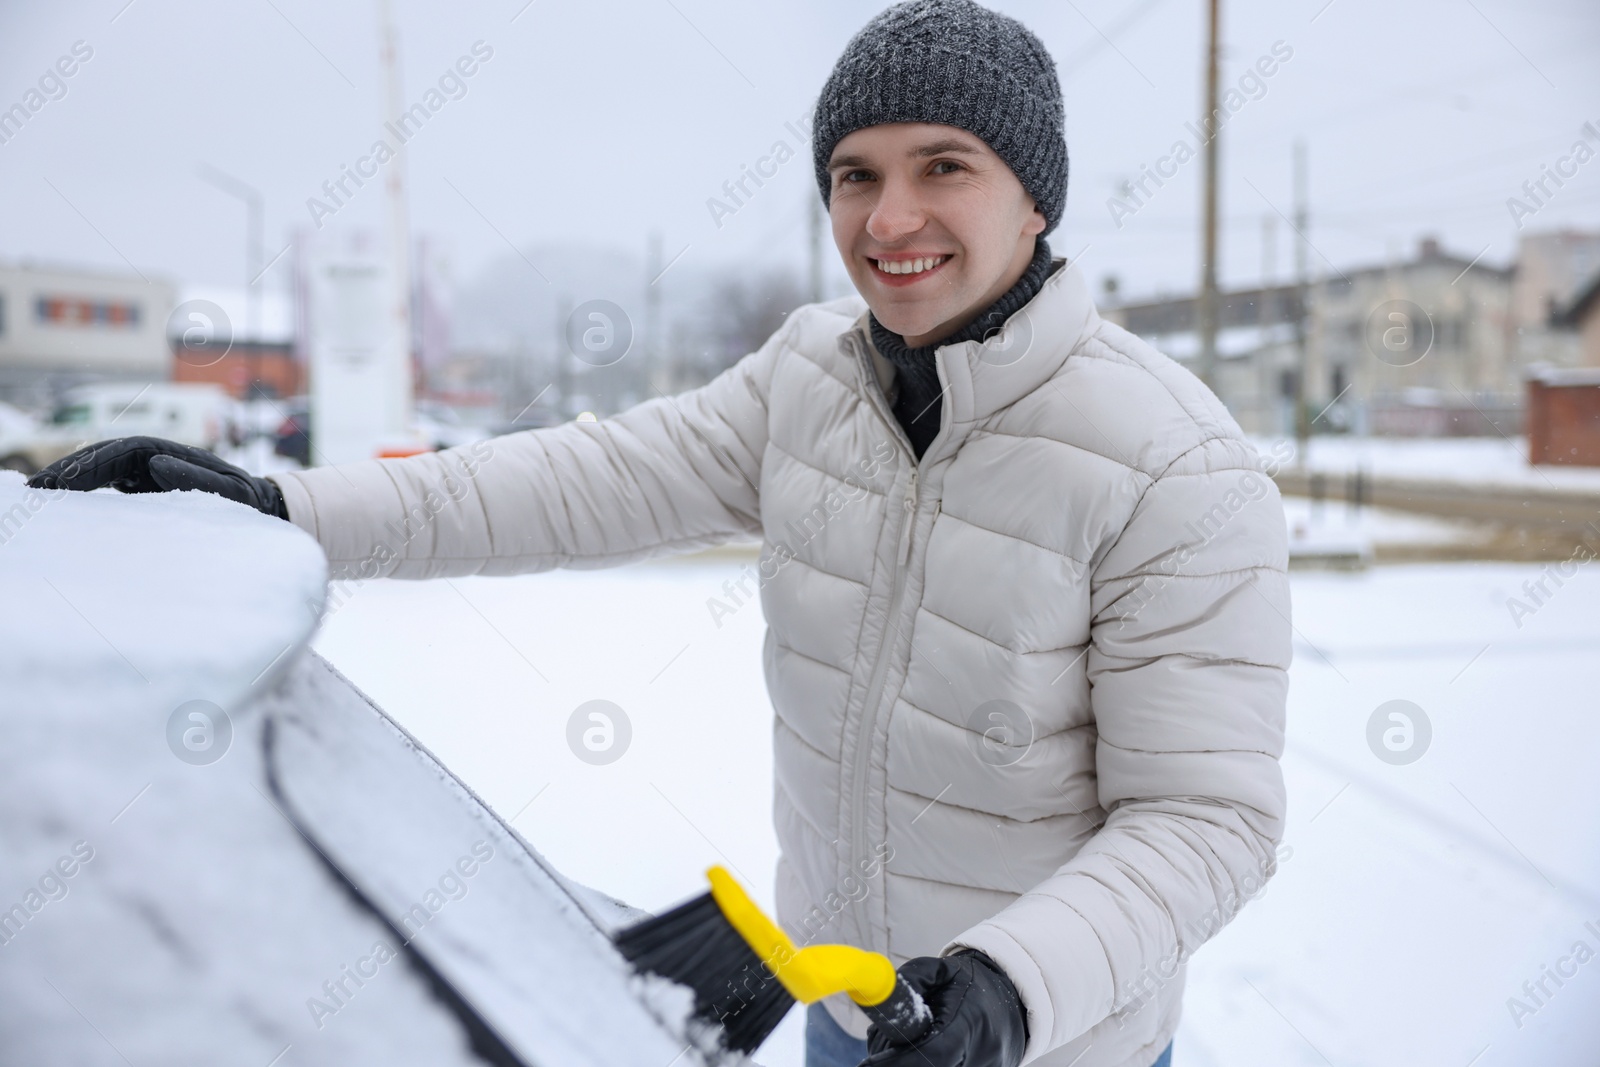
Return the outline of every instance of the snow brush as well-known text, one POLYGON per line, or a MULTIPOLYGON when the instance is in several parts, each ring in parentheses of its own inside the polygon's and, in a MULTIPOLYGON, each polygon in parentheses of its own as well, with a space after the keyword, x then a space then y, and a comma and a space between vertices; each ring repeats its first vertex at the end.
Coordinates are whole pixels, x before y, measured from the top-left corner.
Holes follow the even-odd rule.
POLYGON ((900 980, 891 961, 881 954, 845 945, 830 944, 797 948, 789 937, 764 914, 724 868, 715 865, 707 871, 711 892, 621 930, 613 939, 620 952, 639 971, 650 972, 689 987, 694 995, 694 1015, 705 1022, 720 1025, 725 1048, 748 1054, 756 1050, 796 1001, 808 1004, 843 991, 875 1022, 894 1030, 907 1045, 918 1041, 932 1024, 932 1014, 919 994, 900 980))

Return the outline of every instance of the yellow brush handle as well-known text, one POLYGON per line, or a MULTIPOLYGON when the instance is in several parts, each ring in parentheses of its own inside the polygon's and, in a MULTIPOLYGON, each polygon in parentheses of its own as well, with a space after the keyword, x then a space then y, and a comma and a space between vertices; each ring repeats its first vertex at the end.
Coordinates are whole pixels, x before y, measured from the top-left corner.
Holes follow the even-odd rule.
POLYGON ((713 898, 726 918, 796 1000, 808 1004, 843 990, 859 1005, 871 1006, 884 1002, 896 988, 896 971, 888 957, 851 946, 830 944, 797 948, 789 937, 759 909, 723 866, 713 866, 707 871, 713 898))

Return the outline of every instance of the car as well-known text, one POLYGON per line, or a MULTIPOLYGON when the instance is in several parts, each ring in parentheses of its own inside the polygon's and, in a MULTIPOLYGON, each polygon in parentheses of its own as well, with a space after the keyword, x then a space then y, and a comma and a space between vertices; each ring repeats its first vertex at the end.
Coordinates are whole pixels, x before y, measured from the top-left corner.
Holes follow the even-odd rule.
MULTIPOLYGON (((462 422, 452 409, 426 400, 416 401, 411 426, 412 434, 426 445, 426 449, 441 450, 481 440, 490 435, 490 431, 462 422)), ((295 460, 303 466, 311 466, 312 460, 310 404, 302 398, 282 406, 283 419, 275 434, 274 453, 295 460)))
POLYGON ((122 436, 151 435, 214 451, 223 445, 240 443, 235 404, 220 386, 202 383, 105 383, 84 385, 66 392, 47 421, 20 426, 0 421, 0 468, 31 474, 84 445, 122 436))
POLYGON ((479 441, 489 436, 489 432, 484 428, 463 422, 454 409, 434 401, 420 399, 415 402, 411 427, 426 440, 430 441, 437 451, 479 441))
POLYGON ((317 542, 297 527, 209 493, 55 492, 28 488, 20 474, 0 471, 0 584, 9 594, 0 630, 0 830, 7 876, 0 884, 0 1047, 5 1064, 396 1064, 598 1067, 741 1064, 693 1016, 689 989, 633 973, 611 938, 643 913, 566 877, 310 645, 328 600, 328 562, 317 542))
POLYGON ((310 422, 309 406, 302 402, 286 405, 283 409, 283 418, 274 435, 274 454, 294 460, 306 467, 311 466, 310 422))
POLYGON ((491 425, 487 431, 493 436, 498 436, 557 425, 567 420, 552 410, 546 409, 527 410, 513 419, 491 425))

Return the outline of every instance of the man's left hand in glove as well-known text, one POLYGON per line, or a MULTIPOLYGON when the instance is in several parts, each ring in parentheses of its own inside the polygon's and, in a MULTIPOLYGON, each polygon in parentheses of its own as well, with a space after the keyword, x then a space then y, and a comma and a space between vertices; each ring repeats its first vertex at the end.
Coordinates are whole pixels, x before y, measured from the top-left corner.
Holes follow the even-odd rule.
POLYGON ((862 1064, 872 1067, 1018 1067, 1028 1039, 1025 1009, 1012 982, 986 954, 964 948, 946 957, 915 957, 897 969, 901 979, 919 993, 935 1016, 927 1035, 913 1045, 873 1023, 867 1037, 869 1056, 862 1064))
POLYGON ((129 436, 88 445, 48 465, 27 480, 30 487, 48 489, 91 490, 109 485, 127 494, 191 489, 211 492, 255 508, 266 514, 288 520, 288 512, 280 489, 268 479, 253 476, 203 449, 151 436, 129 436))

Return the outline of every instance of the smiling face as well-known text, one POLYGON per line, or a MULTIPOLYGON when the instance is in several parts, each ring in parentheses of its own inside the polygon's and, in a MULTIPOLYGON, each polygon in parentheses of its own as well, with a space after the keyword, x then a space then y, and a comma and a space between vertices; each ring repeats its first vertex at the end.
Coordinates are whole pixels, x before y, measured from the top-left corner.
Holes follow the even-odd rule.
POLYGON ((834 239, 854 284, 880 322, 916 348, 958 332, 1013 286, 1028 266, 1047 220, 1005 162, 982 140, 958 127, 921 123, 891 123, 858 129, 837 142, 829 161, 830 211, 834 239))

